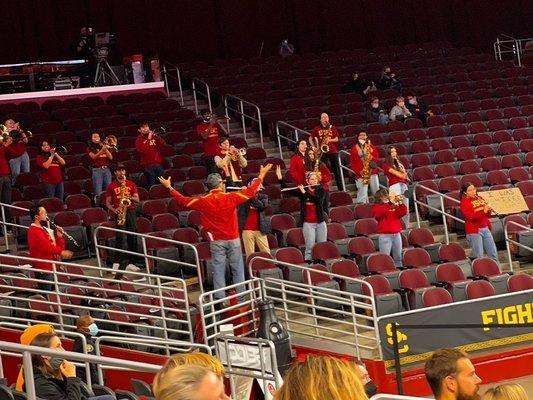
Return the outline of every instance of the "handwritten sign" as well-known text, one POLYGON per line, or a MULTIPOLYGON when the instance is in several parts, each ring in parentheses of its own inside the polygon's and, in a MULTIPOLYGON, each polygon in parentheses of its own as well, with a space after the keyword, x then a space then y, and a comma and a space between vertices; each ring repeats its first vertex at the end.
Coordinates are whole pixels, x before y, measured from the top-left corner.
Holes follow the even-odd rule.
POLYGON ((517 213, 525 211, 530 211, 526 203, 522 194, 518 188, 509 188, 505 189, 483 192, 478 192, 478 195, 483 198, 494 211, 496 213, 500 215, 504 215, 517 213))

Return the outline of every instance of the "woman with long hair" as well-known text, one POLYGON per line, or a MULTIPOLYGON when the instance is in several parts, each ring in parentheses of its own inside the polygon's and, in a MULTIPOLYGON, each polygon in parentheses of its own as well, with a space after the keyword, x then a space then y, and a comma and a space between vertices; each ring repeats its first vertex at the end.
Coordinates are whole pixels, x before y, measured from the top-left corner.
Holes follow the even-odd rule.
POLYGON ((299 362, 292 365, 284 379, 284 383, 274 396, 274 400, 323 400, 327 399, 344 400, 368 400, 363 385, 358 375, 357 365, 355 363, 332 357, 322 356, 310 356, 303 362, 299 362))
POLYGON ((332 175, 329 169, 325 163, 320 160, 319 159, 317 163, 316 154, 313 149, 308 149, 306 153, 305 163, 306 171, 311 171, 317 173, 318 177, 321 182, 322 186, 325 191, 329 192, 330 184, 332 179, 332 175))
POLYGON ((465 218, 465 232, 472 249, 472 256, 475 258, 483 257, 484 252, 492 259, 499 263, 497 249, 490 228, 490 224, 489 217, 491 216, 492 210, 482 198, 478 196, 476 187, 467 181, 462 187, 461 192, 461 197, 460 208, 465 218))
POLYGON ((397 149, 393 146, 390 146, 387 150, 387 152, 382 168, 388 181, 389 191, 389 195, 403 195, 403 202, 407 209, 407 214, 402 219, 405 229, 409 228, 409 210, 408 187, 409 177, 405 167, 401 162, 398 157, 397 149))
POLYGON ((290 158, 289 174, 290 178, 298 185, 302 185, 305 184, 305 178, 306 168, 305 163, 307 147, 307 142, 304 138, 298 141, 294 155, 290 158))
POLYGON ((482 397, 482 400, 528 400, 528 396, 526 392, 522 386, 518 384, 514 383, 505 383, 492 388, 488 389, 482 397))

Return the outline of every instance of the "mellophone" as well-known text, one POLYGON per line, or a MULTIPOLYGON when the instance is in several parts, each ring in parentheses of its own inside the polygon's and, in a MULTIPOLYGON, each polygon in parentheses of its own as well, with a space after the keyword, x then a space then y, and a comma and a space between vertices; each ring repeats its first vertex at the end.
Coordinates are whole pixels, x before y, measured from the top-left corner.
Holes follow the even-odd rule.
POLYGON ((47 221, 50 225, 50 226, 53 230, 57 230, 59 232, 65 237, 71 241, 76 247, 80 247, 77 241, 60 226, 59 226, 53 222, 53 221, 48 218, 47 217, 47 221))

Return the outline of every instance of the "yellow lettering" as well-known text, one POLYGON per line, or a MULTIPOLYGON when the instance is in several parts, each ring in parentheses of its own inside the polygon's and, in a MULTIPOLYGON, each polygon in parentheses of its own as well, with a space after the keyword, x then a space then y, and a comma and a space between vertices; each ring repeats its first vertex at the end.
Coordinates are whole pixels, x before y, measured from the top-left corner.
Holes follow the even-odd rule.
POLYGON ((516 324, 517 322, 516 306, 508 306, 503 309, 504 320, 504 324, 516 324))
MULTIPOLYGON (((392 328, 392 324, 390 323, 386 325, 386 329, 387 337, 388 335, 387 341, 391 346, 393 345, 392 328)), ((398 329, 397 330, 397 340, 398 346, 401 342, 409 340, 408 339, 407 335, 403 333, 398 329)), ((407 344, 402 345, 404 346, 399 347, 398 351, 400 354, 405 353, 409 351, 409 345, 407 344)))
MULTIPOLYGON (((485 311, 482 311, 481 314, 483 325, 488 325, 492 323, 493 323, 493 317, 495 314, 495 310, 489 310, 485 311)), ((482 329, 485 331, 489 331, 491 329, 487 327, 486 327, 482 329)))
POLYGON ((532 303, 528 303, 524 305, 521 305, 523 304, 517 305, 518 323, 524 324, 525 323, 533 323, 532 303))
MULTIPOLYGON (((481 311, 481 317, 483 325, 489 325, 494 323, 502 325, 511 324, 520 324, 533 323, 533 310, 532 303, 525 304, 520 304, 489 310, 481 311)), ((483 331, 488 331, 492 328, 484 327, 483 331)))
POLYGON ((496 311, 497 319, 497 323, 499 324, 503 324, 504 322, 502 315, 502 310, 503 309, 499 308, 494 311, 496 311))

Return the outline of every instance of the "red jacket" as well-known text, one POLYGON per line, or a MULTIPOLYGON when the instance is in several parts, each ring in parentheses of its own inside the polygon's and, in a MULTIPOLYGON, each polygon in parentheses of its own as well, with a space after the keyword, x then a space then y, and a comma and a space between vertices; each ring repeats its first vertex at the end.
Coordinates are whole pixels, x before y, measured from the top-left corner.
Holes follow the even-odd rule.
POLYGON ((397 183, 407 183, 407 180, 399 177, 389 172, 390 169, 394 169, 393 167, 387 164, 383 163, 382 166, 384 173, 388 180, 388 183, 389 187, 397 183))
POLYGON ((6 157, 6 147, 0 144, 0 177, 9 176, 10 176, 11 173, 9 164, 6 157))
POLYGON ((332 175, 329 169, 326 164, 322 163, 321 164, 320 168, 321 182, 322 186, 324 190, 329 191, 329 185, 332 179, 332 175))
MULTIPOLYGON (((47 230, 43 227, 38 227, 32 224, 29 228, 27 233, 29 252, 30 252, 29 257, 45 260, 59 260, 60 253, 65 249, 65 241, 63 237, 57 237, 55 245, 47 230)), ((32 262, 33 267, 43 270, 53 271, 53 263, 46 263, 32 262)))
POLYGON ((41 181, 47 184, 57 185, 63 181, 63 174, 61 169, 61 165, 54 159, 48 168, 45 168, 43 165, 49 158, 43 155, 38 155, 36 158, 36 164, 42 169, 40 177, 41 177, 41 181))
POLYGON ((146 135, 139 134, 136 140, 135 145, 137 152, 140 153, 140 164, 145 167, 147 166, 160 165, 162 161, 162 157, 160 151, 160 147, 165 145, 166 143, 162 138, 157 135, 149 140, 146 135))
POLYGON ((305 185, 305 176, 306 172, 305 161, 304 157, 300 153, 296 153, 291 157, 290 161, 289 174, 292 180, 298 185, 305 185))
MULTIPOLYGON (((324 137, 328 135, 328 131, 321 124, 313 129, 311 136, 314 138, 318 138, 319 144, 320 145, 324 137)), ((338 152, 338 146, 339 142, 328 142, 329 150, 327 154, 334 154, 338 152)), ((330 138, 338 138, 339 136, 338 130, 333 126, 331 126, 330 131, 330 138)))
POLYGON ((402 227, 401 218, 407 214, 407 208, 405 204, 401 204, 397 206, 394 206, 389 203, 382 203, 380 204, 374 204, 373 209, 374 218, 378 221, 378 227, 377 229, 378 233, 387 234, 394 234, 398 233, 402 231, 402 227))
POLYGON ((214 157, 219 153, 219 147, 218 140, 221 135, 222 130, 219 124, 217 123, 210 127, 210 123, 200 123, 196 128, 197 133, 200 135, 208 130, 208 136, 205 138, 201 137, 203 144, 203 150, 205 156, 214 157))
POLYGON ((465 234, 477 234, 480 228, 486 227, 490 228, 490 224, 489 217, 491 212, 486 213, 483 211, 484 207, 484 201, 479 198, 471 199, 467 197, 462 197, 460 204, 460 208, 465 217, 465 234))
POLYGON ((10 145, 7 147, 7 151, 9 158, 17 158, 23 155, 26 151, 26 145, 27 144, 22 141, 17 141, 19 142, 14 142, 10 145))
MULTIPOLYGON (((362 178, 361 173, 363 169, 363 161, 359 154, 359 145, 357 144, 352 147, 350 154, 350 162, 351 168, 354 172, 356 179, 362 178)), ((371 143, 370 147, 372 155, 372 159, 376 164, 379 160, 379 155, 378 150, 371 143)), ((379 169, 375 168, 371 170, 371 174, 377 174, 379 169)))
POLYGON ((207 195, 199 197, 190 197, 184 196, 175 190, 171 190, 171 195, 181 204, 191 209, 200 211, 201 215, 202 224, 205 230, 212 235, 212 240, 234 240, 240 237, 238 226, 237 213, 237 206, 255 196, 261 182, 258 178, 250 187, 235 192, 225 193, 218 189, 211 190, 207 195))

